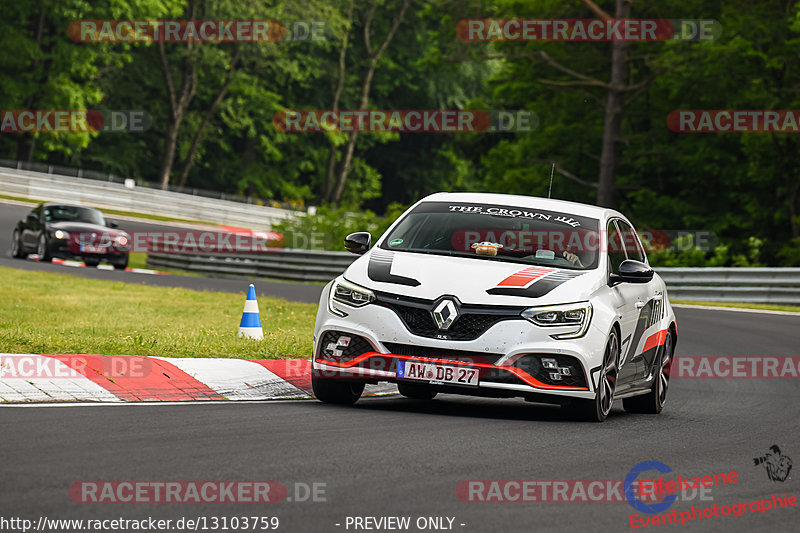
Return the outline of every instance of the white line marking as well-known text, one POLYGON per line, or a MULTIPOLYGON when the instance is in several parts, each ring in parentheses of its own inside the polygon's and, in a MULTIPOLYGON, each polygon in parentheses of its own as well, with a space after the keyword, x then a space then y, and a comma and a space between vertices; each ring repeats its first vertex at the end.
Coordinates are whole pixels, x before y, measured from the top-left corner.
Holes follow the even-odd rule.
POLYGON ((729 311, 750 313, 767 314, 800 317, 800 312, 794 312, 771 310, 766 310, 747 308, 741 308, 718 306, 711 306, 687 304, 670 304, 676 308, 701 309, 704 310, 729 311))
MULTIPOLYGON (((263 404, 280 403, 307 403, 315 398, 303 398, 299 399, 256 400, 216 400, 194 401, 174 401, 152 402, 117 402, 113 403, 105 402, 69 402, 35 403, 31 402, 25 403, 0 403, 0 408, 62 407, 108 407, 131 406, 172 406, 195 405, 263 404)), ((368 399, 378 397, 364 397, 368 399)))

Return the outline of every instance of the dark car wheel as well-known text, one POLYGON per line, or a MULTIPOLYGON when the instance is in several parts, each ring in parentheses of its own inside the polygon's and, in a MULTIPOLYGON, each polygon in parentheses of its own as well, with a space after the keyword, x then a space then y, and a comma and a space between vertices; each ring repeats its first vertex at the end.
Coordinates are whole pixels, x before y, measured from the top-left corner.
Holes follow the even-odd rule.
POLYGON ((87 268, 88 267, 93 268, 98 266, 101 260, 97 259, 84 259, 84 262, 87 268))
POLYGON ((618 370, 618 364, 620 348, 618 335, 615 329, 612 329, 605 350, 603 363, 600 372, 596 394, 594 400, 585 400, 581 399, 573 400, 571 406, 573 414, 580 420, 595 422, 603 422, 607 417, 613 404, 618 370))
POLYGON ((21 245, 19 230, 15 230, 13 234, 11 246, 11 251, 12 257, 17 258, 23 258, 28 255, 23 251, 22 243, 21 245))
POLYGON ((37 249, 37 253, 40 262, 51 262, 52 258, 49 252, 49 248, 45 234, 41 234, 39 238, 37 249))
POLYGON ((125 257, 112 263, 113 267, 117 270, 124 270, 128 265, 128 256, 126 255, 125 257))
POLYGON ((404 382, 398 382, 397 387, 400 394, 408 398, 420 400, 432 400, 437 395, 437 391, 434 390, 429 386, 425 384, 421 384, 404 382))
POLYGON ((647 394, 624 399, 623 402, 624 409, 629 412, 651 414, 657 414, 661 412, 665 403, 669 384, 671 364, 673 356, 674 346, 673 336, 671 331, 667 331, 661 355, 657 362, 656 368, 654 372, 654 381, 649 392, 647 394))
POLYGON ((365 384, 351 381, 345 381, 328 378, 320 378, 312 375, 312 389, 316 398, 323 402, 328 403, 347 405, 353 405, 360 397, 363 392, 365 384))

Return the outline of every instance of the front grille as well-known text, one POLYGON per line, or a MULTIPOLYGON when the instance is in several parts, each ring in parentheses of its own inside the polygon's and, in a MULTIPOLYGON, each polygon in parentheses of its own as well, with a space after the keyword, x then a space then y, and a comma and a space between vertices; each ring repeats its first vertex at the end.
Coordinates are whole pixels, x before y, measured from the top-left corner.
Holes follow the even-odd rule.
POLYGON ((502 354, 447 349, 385 342, 383 343, 392 354, 416 357, 425 357, 425 358, 476 363, 495 364, 502 356, 502 354))
POLYGON ((459 315, 448 329, 441 329, 437 327, 431 313, 438 301, 426 300, 379 293, 376 296, 376 304, 389 308, 397 314, 409 331, 417 336, 447 340, 464 341, 477 339, 491 327, 499 322, 506 320, 522 320, 520 314, 524 307, 492 306, 460 305, 459 315))
POLYGON ((347 361, 365 353, 375 351, 371 344, 363 337, 349 333, 333 330, 329 330, 324 333, 320 341, 318 351, 318 358, 336 361, 347 361))

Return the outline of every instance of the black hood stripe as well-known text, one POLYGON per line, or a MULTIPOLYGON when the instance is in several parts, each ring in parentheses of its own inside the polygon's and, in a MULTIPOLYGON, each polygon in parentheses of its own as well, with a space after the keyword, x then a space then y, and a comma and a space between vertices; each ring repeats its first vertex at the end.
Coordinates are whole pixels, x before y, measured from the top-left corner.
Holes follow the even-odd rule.
POLYGON ((368 277, 373 281, 396 284, 415 287, 420 285, 419 281, 415 279, 391 274, 391 270, 394 254, 378 249, 374 249, 370 257, 367 270, 368 277))

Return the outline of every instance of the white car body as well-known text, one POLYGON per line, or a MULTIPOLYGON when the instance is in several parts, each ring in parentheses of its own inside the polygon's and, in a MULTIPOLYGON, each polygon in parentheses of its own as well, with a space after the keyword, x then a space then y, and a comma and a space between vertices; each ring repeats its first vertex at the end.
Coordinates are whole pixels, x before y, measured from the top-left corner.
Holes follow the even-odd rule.
MULTIPOLYGON (((440 392, 506 397, 519 396, 534 401, 569 404, 571 399, 595 400, 609 336, 616 327, 620 344, 612 399, 646 394, 659 374, 656 363, 668 332, 676 339, 675 319, 663 280, 656 273, 647 283, 610 283, 609 236, 603 229, 618 220, 631 224, 619 211, 558 200, 509 195, 466 193, 437 193, 419 201, 401 216, 373 246, 324 289, 315 324, 313 374, 318 379, 404 382, 398 375, 399 364, 405 369, 409 361, 478 369, 481 376, 477 386, 431 380, 426 384, 440 392), (539 217, 562 221, 567 232, 579 230, 579 221, 597 220, 597 266, 583 270, 524 264, 494 258, 439 255, 394 249, 389 237, 406 216, 423 204, 425 209, 449 210, 455 218, 467 211, 497 216, 501 208, 522 218, 539 217), (581 303, 590 303, 585 331, 577 338, 553 338, 559 334, 570 337, 579 325, 541 326, 521 316, 522 309, 581 303), (357 307, 330 298, 335 283, 352 284, 374 294, 375 301, 357 307), (437 327, 451 319, 454 307, 459 313, 445 328, 431 329, 425 312, 437 327), (570 372, 557 376, 562 361, 575 361, 570 372), (543 358, 558 361, 554 368, 544 369, 543 358), (477 326, 455 328, 462 321, 477 326), (539 361, 519 364, 534 355, 539 361)), ((646 265, 646 257, 634 232, 637 247, 646 265)), ((547 318, 564 315, 545 315, 538 309, 530 313, 547 318)))

